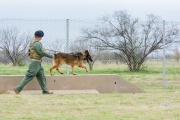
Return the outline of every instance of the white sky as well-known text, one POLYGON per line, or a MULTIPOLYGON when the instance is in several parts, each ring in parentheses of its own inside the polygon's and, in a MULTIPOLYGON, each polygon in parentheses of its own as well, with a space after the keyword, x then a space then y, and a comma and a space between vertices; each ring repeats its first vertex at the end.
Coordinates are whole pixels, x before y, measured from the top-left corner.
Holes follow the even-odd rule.
POLYGON ((115 11, 124 10, 128 11, 132 16, 141 18, 142 20, 148 14, 152 14, 160 16, 163 20, 167 20, 180 21, 180 0, 0 0, 0 18, 52 18, 73 19, 93 19, 98 18, 106 14, 111 14, 115 11))

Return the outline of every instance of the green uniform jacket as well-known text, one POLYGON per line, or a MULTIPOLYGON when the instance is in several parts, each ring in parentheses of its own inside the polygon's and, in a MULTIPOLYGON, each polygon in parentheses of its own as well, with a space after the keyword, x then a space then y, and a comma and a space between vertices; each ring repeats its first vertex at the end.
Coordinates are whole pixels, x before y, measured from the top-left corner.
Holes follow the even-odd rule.
MULTIPOLYGON (((38 41, 34 43, 32 49, 34 49, 40 56, 45 57, 43 56, 50 58, 54 57, 53 56, 45 52, 43 49, 41 42, 38 41)), ((41 58, 33 58, 36 59, 41 60, 41 58)))

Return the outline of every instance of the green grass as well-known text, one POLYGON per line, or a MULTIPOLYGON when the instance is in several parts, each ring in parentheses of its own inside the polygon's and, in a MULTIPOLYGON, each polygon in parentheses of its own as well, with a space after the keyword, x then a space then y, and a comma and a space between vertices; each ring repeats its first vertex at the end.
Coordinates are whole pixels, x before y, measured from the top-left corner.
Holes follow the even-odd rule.
MULTIPOLYGON (((163 76, 162 61, 147 61, 144 68, 138 72, 129 72, 126 65, 122 64, 111 64, 103 65, 99 63, 95 63, 93 70, 86 73, 85 70, 77 67, 75 67, 75 73, 79 74, 116 74, 134 84, 145 90, 148 93, 132 94, 131 93, 125 94, 120 93, 102 94, 83 94, 61 95, 10 95, 0 94, 0 120, 180 120, 180 108, 179 110, 180 103, 180 63, 175 62, 169 59, 166 63, 166 89, 163 88, 163 76)), ((4 69, 0 71, 0 75, 24 75, 28 68, 28 66, 18 67, 14 67, 10 65, 6 65, 0 64, 0 68, 4 69)), ((51 66, 51 64, 43 64, 44 69, 46 75, 49 75, 49 69, 51 66)), ((60 69, 66 74, 66 67, 64 64, 60 69)), ((54 70, 53 73, 56 75, 60 75, 54 70)))
POLYGON ((179 90, 174 92, 161 90, 157 93, 131 94, 121 94, 117 93, 107 94, 88 94, 82 95, 84 94, 66 95, 0 95, 0 119, 3 120, 11 120, 9 119, 18 120, 61 120, 176 120, 180 119, 180 109, 179 111, 180 101, 179 90))

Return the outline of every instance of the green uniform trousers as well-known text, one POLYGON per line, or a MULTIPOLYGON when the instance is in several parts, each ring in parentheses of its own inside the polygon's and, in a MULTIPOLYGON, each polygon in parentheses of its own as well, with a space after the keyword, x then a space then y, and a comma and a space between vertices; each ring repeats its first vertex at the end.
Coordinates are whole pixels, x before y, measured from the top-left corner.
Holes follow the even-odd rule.
POLYGON ((29 66, 28 72, 27 70, 25 77, 22 79, 21 83, 15 88, 20 92, 21 92, 24 86, 28 83, 36 76, 37 79, 43 91, 42 93, 45 94, 49 92, 49 91, 46 87, 46 78, 44 74, 44 70, 42 66, 41 67, 41 62, 34 61, 30 61, 29 66))

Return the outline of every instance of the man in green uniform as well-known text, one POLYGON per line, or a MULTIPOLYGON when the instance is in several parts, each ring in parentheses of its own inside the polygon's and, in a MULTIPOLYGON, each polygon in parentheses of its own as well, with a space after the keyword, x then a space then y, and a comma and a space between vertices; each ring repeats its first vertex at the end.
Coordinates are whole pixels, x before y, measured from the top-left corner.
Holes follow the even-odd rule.
POLYGON ((42 93, 45 94, 53 94, 53 92, 49 92, 49 91, 46 87, 46 79, 44 74, 44 70, 42 66, 41 65, 41 61, 42 57, 46 57, 53 58, 54 56, 55 55, 51 55, 45 52, 40 41, 44 35, 43 31, 39 30, 35 32, 35 38, 32 42, 29 47, 29 56, 31 59, 30 64, 29 62, 29 67, 28 71, 27 71, 25 76, 22 80, 20 84, 14 88, 15 93, 18 94, 22 91, 23 87, 35 77, 36 77, 42 89, 42 93))

